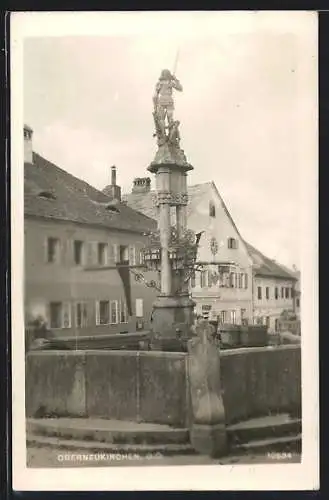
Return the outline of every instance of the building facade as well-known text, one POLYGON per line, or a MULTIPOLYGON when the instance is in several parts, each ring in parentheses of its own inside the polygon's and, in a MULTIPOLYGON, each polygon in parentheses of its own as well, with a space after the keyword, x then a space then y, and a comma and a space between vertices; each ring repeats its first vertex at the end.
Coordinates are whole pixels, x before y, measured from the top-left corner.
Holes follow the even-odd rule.
POLYGON ((130 332, 149 328, 154 291, 135 278, 134 266, 130 272, 126 265, 137 266, 141 263, 140 251, 145 244, 145 232, 154 230, 156 223, 148 217, 133 210, 121 202, 121 190, 116 184, 115 167, 111 169, 111 184, 106 189, 106 194, 95 189, 33 152, 32 143, 32 130, 25 126, 24 133, 25 161, 24 169, 25 232, 25 315, 27 323, 39 316, 45 319, 49 328, 58 336, 92 335, 130 332))
POLYGON ((249 253, 253 260, 253 311, 254 323, 266 325, 270 334, 279 331, 281 318, 283 313, 288 312, 293 313, 295 308, 295 290, 297 280, 293 273, 288 271, 285 267, 268 258, 258 250, 246 242, 249 253))
MULTIPOLYGON (((246 246, 225 205, 214 183, 210 182, 188 187, 189 200, 187 210, 187 227, 197 233, 202 233, 200 239, 197 260, 202 266, 200 270, 195 272, 190 281, 191 296, 196 303, 196 313, 212 320, 218 320, 223 323, 235 323, 252 322, 252 262, 246 246)), ((138 179, 134 180, 134 186, 131 193, 123 197, 129 206, 155 219, 157 218, 157 210, 155 206, 155 192, 151 191, 149 179, 138 179)))

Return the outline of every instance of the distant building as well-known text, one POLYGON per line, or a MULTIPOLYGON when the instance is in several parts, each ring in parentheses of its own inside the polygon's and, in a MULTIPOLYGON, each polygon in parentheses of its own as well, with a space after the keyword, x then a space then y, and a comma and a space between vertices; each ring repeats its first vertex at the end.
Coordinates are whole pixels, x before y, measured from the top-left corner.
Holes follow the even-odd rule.
MULTIPOLYGON (((189 202, 187 209, 187 227, 198 233, 203 231, 200 241, 197 261, 205 264, 203 270, 195 273, 190 282, 191 286, 191 294, 196 303, 196 313, 210 319, 216 319, 224 323, 231 323, 252 322, 252 260, 249 255, 247 248, 214 183, 210 182, 188 187, 189 202)), ((155 219, 157 218, 157 209, 155 205, 156 193, 150 190, 150 178, 139 178, 134 181, 132 193, 123 196, 129 206, 155 219)))
POLYGON ((257 324, 263 324, 267 326, 269 333, 279 331, 279 322, 284 312, 294 313, 295 295, 295 287, 297 280, 293 273, 288 271, 285 267, 268 258, 258 250, 246 242, 246 245, 253 262, 253 310, 254 322, 257 324))
POLYGON ((25 238, 25 310, 26 322, 38 316, 45 318, 50 329, 59 336, 84 335, 129 332, 148 328, 154 294, 154 290, 135 280, 133 275, 127 270, 120 273, 116 267, 118 263, 136 265, 140 263, 140 251, 145 244, 145 232, 156 229, 156 222, 122 203, 120 187, 116 185, 116 167, 111 167, 111 184, 102 192, 68 173, 33 151, 32 142, 32 129, 24 126, 24 142, 25 156, 24 160, 25 238), (87 270, 96 268, 101 270, 87 270))

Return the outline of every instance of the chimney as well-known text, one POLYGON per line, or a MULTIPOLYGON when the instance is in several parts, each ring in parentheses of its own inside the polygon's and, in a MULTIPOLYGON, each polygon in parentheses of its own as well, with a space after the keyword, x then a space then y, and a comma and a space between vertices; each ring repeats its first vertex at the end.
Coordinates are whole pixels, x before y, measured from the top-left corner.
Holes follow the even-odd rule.
POLYGON ((151 186, 151 181, 150 177, 147 177, 143 178, 135 178, 133 182, 133 186, 132 193, 146 193, 150 192, 151 186))
POLYGON ((102 192, 114 200, 121 201, 121 187, 116 185, 116 168, 115 166, 111 166, 111 184, 105 187, 102 192))
POLYGON ((33 162, 33 157, 32 138, 33 132, 32 128, 27 125, 24 125, 24 163, 27 163, 32 164, 33 162))
POLYGON ((111 168, 111 184, 112 186, 116 186, 116 168, 117 167, 113 166, 111 168))

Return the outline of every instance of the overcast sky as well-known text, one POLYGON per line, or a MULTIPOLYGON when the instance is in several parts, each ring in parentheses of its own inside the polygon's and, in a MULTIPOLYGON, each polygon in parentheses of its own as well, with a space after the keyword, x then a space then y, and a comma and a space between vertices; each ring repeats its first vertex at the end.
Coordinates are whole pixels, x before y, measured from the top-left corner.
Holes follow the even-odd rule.
POLYGON ((310 53, 301 34, 276 29, 275 24, 269 29, 255 22, 248 32, 213 30, 209 33, 204 22, 198 29, 198 36, 179 37, 159 30, 158 34, 110 36, 52 36, 26 39, 24 46, 24 119, 34 130, 34 150, 74 175, 101 189, 109 182, 110 165, 117 165, 117 179, 124 192, 131 191, 133 178, 149 175, 146 170, 157 149, 153 138, 152 97, 157 79, 162 68, 173 69, 176 53, 179 48, 177 75, 185 91, 175 94, 176 116, 181 122, 182 147, 194 169, 189 175, 189 185, 214 180, 244 238, 269 256, 287 265, 299 264, 299 210, 300 202, 299 179, 302 138, 299 133, 303 122, 303 103, 310 99, 311 87, 305 83, 305 61, 310 53))

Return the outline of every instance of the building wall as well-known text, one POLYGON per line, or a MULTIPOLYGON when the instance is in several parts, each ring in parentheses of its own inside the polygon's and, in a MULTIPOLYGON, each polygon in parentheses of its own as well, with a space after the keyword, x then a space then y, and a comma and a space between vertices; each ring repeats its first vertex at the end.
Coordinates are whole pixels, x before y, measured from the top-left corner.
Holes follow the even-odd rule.
POLYGON ((267 324, 269 328, 269 332, 277 332, 276 321, 284 310, 288 310, 293 311, 294 304, 293 293, 294 281, 285 279, 266 277, 258 276, 256 275, 254 279, 254 322, 257 323, 267 324), (278 299, 275 295, 275 288, 278 288, 278 299), (259 298, 258 291, 259 287, 261 290, 261 298, 259 298), (268 288, 269 298, 265 295, 268 288), (288 297, 286 297, 286 289, 288 289, 288 297))
POLYGON ((252 263, 244 243, 240 237, 215 190, 213 189, 207 195, 203 197, 188 218, 188 227, 196 232, 203 231, 200 241, 197 261, 222 263, 235 262, 238 267, 230 269, 237 274, 244 274, 243 283, 233 280, 233 284, 224 280, 229 286, 225 287, 222 279, 214 283, 211 279, 211 273, 218 270, 218 265, 208 265, 204 267, 210 279, 201 280, 201 274, 197 272, 195 278, 195 286, 191 286, 192 297, 196 302, 196 314, 202 314, 202 308, 211 306, 211 312, 209 316, 216 317, 223 311, 227 311, 228 322, 230 322, 231 311, 235 311, 235 323, 241 323, 241 310, 244 310, 244 317, 251 320, 252 316, 252 263), (218 248, 217 253, 212 253, 211 244, 213 239, 217 242, 218 248), (237 243, 237 248, 229 248, 229 238, 233 238, 237 243), (212 217, 210 208, 212 204, 214 211, 212 217))
MULTIPOLYGON (((128 245, 130 253, 135 246, 136 264, 138 260, 138 251, 144 244, 143 237, 139 235, 76 224, 69 222, 55 221, 33 218, 25 218, 25 309, 26 319, 40 314, 50 322, 50 302, 62 302, 65 306, 67 313, 71 320, 68 327, 51 329, 60 336, 105 334, 136 331, 136 299, 142 299, 143 303, 142 319, 144 329, 148 329, 152 306, 155 296, 155 290, 136 281, 134 276, 130 274, 133 316, 127 318, 127 322, 111 324, 101 325, 96 325, 97 307, 96 302, 101 300, 118 301, 125 303, 125 296, 121 279, 116 269, 100 271, 86 271, 83 267, 95 265, 97 261, 97 242, 107 243, 108 249, 105 265, 115 265, 115 249, 120 245, 128 245), (57 238, 60 242, 59 257, 58 262, 51 263, 47 262, 47 237, 57 238), (77 328, 76 313, 76 302, 82 302, 86 303, 87 321, 87 326, 77 328), (74 261, 73 240, 79 240, 84 242, 83 265, 76 265, 74 261)), ((147 279, 155 279, 148 272, 147 279)))

